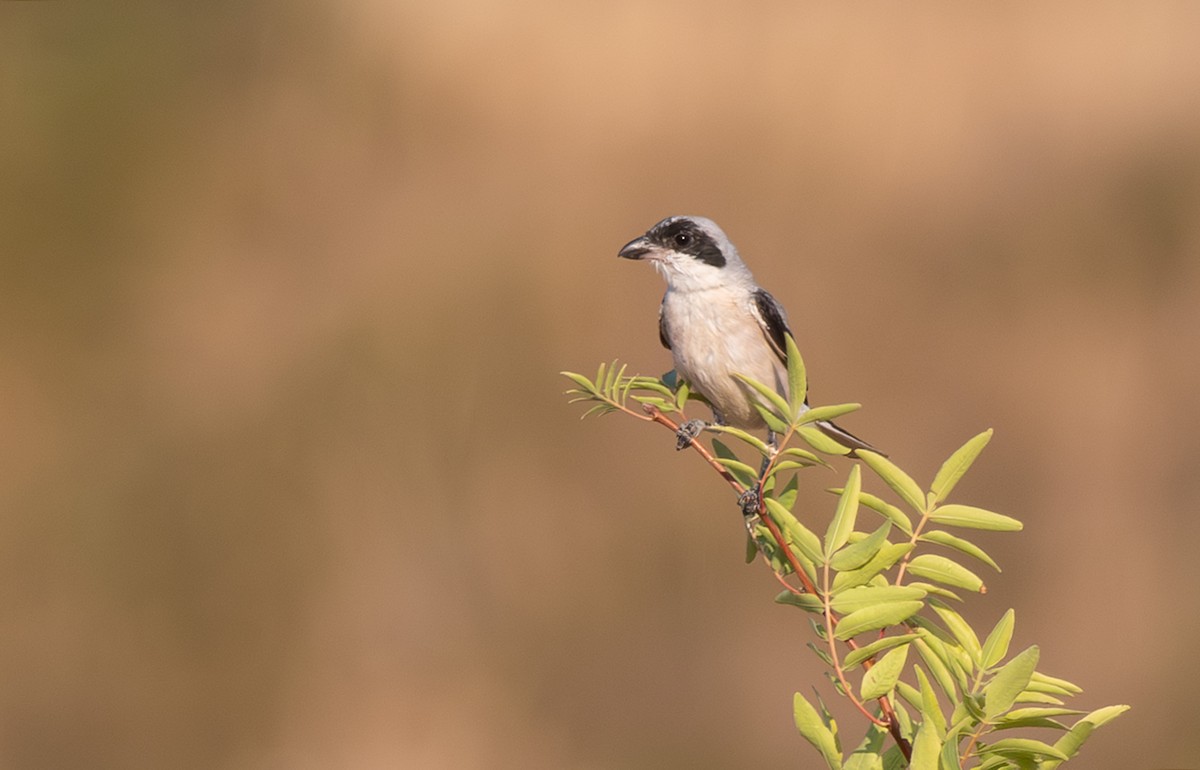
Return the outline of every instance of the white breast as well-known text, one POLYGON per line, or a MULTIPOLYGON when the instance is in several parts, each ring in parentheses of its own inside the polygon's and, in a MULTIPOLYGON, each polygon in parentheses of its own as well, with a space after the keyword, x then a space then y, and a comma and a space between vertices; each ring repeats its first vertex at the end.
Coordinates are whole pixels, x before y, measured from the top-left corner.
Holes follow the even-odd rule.
POLYGON ((726 423, 740 428, 757 429, 765 425, 752 405, 747 389, 732 375, 737 372, 771 386, 787 398, 786 370, 771 348, 751 308, 752 298, 748 293, 713 289, 705 291, 668 291, 664 299, 662 311, 669 331, 675 368, 680 375, 709 400, 726 423))

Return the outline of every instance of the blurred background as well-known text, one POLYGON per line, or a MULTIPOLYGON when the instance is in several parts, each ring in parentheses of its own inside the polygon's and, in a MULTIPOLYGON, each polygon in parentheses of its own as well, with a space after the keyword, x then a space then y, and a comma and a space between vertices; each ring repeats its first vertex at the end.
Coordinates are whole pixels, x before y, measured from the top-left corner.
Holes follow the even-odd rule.
MULTIPOLYGON (((803 615, 770 602, 779 587, 760 563, 744 565, 741 521, 724 486, 664 431, 618 416, 580 422, 557 373, 618 357, 646 375, 670 368, 655 329, 662 283, 648 266, 617 261, 616 250, 666 214, 704 214, 722 223, 765 285, 788 307, 819 403, 862 401, 864 410, 842 420, 926 484, 948 453, 988 426, 997 434, 955 497, 1023 519, 1024 533, 978 538, 1005 568, 964 610, 982 629, 1017 608, 1016 649, 1040 643, 1043 670, 1084 685, 1078 708, 1130 702, 1135 709, 1094 736, 1074 768, 1193 768, 1200 617, 1200 364, 1200 6, 1190 2, 833 6, 772 2, 444 2, 131 4, 7 2, 0 9, 0 764, 10 768, 815 768, 818 757, 791 726, 791 693, 821 681, 803 615)), ((843 466, 805 474, 800 508, 822 527, 843 466)), ((842 730, 852 744, 862 725, 847 712, 842 730)))

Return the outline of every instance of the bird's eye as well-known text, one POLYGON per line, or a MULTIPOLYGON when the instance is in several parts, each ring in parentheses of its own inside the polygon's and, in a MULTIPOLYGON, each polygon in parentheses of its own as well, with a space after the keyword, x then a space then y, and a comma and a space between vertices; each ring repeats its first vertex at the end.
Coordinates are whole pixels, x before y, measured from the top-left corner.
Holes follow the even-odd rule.
POLYGON ((692 236, 685 232, 680 232, 675 235, 673 239, 675 244, 680 247, 686 247, 692 243, 692 236))

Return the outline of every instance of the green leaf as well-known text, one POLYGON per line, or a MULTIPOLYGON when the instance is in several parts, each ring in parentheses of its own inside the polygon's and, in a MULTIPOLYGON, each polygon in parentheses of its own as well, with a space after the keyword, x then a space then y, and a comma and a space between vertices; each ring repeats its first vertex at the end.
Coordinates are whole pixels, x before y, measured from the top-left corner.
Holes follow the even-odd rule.
POLYGON ((843 590, 836 593, 831 602, 834 610, 841 614, 849 614, 866 607, 900 601, 918 601, 924 599, 926 591, 908 586, 884 585, 886 586, 861 586, 843 590))
POLYGON ((807 386, 806 369, 794 339, 789 332, 786 337, 787 368, 790 403, 784 413, 794 422, 806 402, 807 386))
MULTIPOLYGON (((1055 743, 1055 747, 1069 758, 1076 756, 1082 745, 1096 728, 1100 727, 1128 710, 1131 706, 1125 705, 1116 705, 1098 709, 1077 721, 1071 729, 1055 743)), ((1042 766, 1047 770, 1052 770, 1058 767, 1062 760, 1052 760, 1047 762, 1042 766)))
POLYGON ((920 709, 923 716, 923 721, 931 721, 937 730, 937 735, 946 735, 947 726, 945 718, 929 680, 924 671, 918 664, 914 668, 918 680, 920 696, 920 709))
POLYGON ((840 620, 835 630, 835 637, 844 641, 864 632, 899 624, 918 611, 925 605, 922 601, 898 601, 884 604, 869 606, 846 615, 840 620))
MULTIPOLYGON (((609 385, 609 390, 615 401, 619 398, 620 392, 623 386, 623 380, 625 372, 627 369, 627 364, 622 364, 613 375, 609 385)), ((617 361, 614 361, 612 366, 616 367, 617 361)))
POLYGON ((831 420, 849 413, 856 411, 861 408, 861 404, 855 403, 842 404, 814 407, 807 409, 797 417, 802 423, 807 424, 824 420, 831 420))
MULTIPOLYGON (((891 504, 874 495, 864 492, 860 492, 860 503, 877 512, 893 523, 896 527, 909 536, 913 533, 912 523, 907 514, 898 507, 891 504)), ((832 492, 840 493, 841 489, 833 489, 832 492)))
MULTIPOLYGON (((828 667, 833 669, 834 665, 832 657, 823 647, 819 647, 813 642, 809 642, 805 645, 828 667)), ((837 738, 836 723, 826 719, 827 726, 834 725, 831 729, 834 731, 835 739, 837 738)), ((822 702, 822 713, 825 714, 824 705, 822 702)))
MULTIPOLYGON (((746 520, 748 539, 752 540, 758 553, 762 554, 764 558, 770 561, 776 556, 777 546, 769 529, 760 521, 746 520)), ((747 561, 753 561, 752 557, 747 561)))
POLYGON ((607 397, 609 397, 614 377, 617 372, 617 363, 615 360, 607 368, 602 364, 596 380, 597 388, 607 397))
POLYGON ((638 403, 651 405, 664 412, 669 412, 673 410, 674 406, 674 402, 670 401, 654 396, 645 396, 635 395, 631 397, 638 403))
POLYGON ((913 618, 912 624, 915 632, 919 633, 923 639, 933 643, 935 650, 943 660, 949 665, 956 662, 947 655, 945 650, 950 646, 957 647, 957 643, 950 632, 937 622, 923 616, 913 618))
POLYGON ((619 399, 620 403, 624 404, 628 398, 631 390, 633 389, 635 378, 632 376, 621 381, 619 399))
POLYGON ((950 729, 943 742, 942 750, 940 756, 940 766, 941 770, 962 770, 958 749, 959 735, 962 727, 957 725, 950 729))
MULTIPOLYGON (((916 732, 916 728, 908 711, 901 702, 896 701, 893 705, 901 735, 911 738, 916 732)), ((887 761, 885 756, 885 765, 887 761)))
POLYGON ((826 461, 814 453, 806 450, 795 447, 790 447, 780 452, 780 457, 796 457, 802 462, 806 463, 823 465, 827 467, 831 467, 826 461))
POLYGON ((882 755, 883 747, 888 740, 889 734, 886 729, 873 724, 868 729, 862 741, 846 760, 844 764, 844 770, 884 770, 882 755))
POLYGON ((775 498, 767 497, 765 501, 768 513, 784 533, 787 540, 795 545, 799 554, 813 564, 823 563, 820 541, 815 534, 805 526, 775 498))
POLYGON ((864 675, 861 685, 861 699, 866 700, 878 698, 891 692, 904 669, 907 660, 908 645, 892 650, 884 655, 864 675))
POLYGON ((628 398, 633 385, 634 381, 632 377, 621 380, 618 390, 619 390, 618 401, 623 405, 628 398))
POLYGON ((758 480, 756 469, 749 465, 735 458, 729 457, 718 457, 717 462, 729 470, 736 479, 745 487, 751 487, 756 485, 758 480))
POLYGON ((936 584, 922 581, 910 581, 907 585, 921 588, 929 594, 943 598, 961 602, 961 597, 944 587, 936 584))
POLYGON ((921 705, 921 699, 920 692, 914 687, 900 679, 896 684, 894 694, 919 710, 921 705))
POLYGON ((925 513, 925 498, 920 488, 912 478, 892 462, 878 453, 867 450, 858 450, 857 454, 889 487, 917 513, 925 513))
POLYGON ((997 531, 1020 531, 1024 525, 1017 519, 980 508, 964 505, 948 504, 935 509, 931 514, 931 518, 936 522, 941 525, 997 531))
POLYGON ((837 748, 834 734, 825 724, 816 710, 798 691, 794 696, 794 720, 797 728, 803 737, 811 743, 821 754, 825 760, 828 767, 834 770, 842 770, 842 760, 841 755, 837 748))
POLYGON ((762 455, 768 455, 770 452, 769 448, 765 442, 748 432, 741 429, 730 426, 720 425, 711 425, 710 430, 731 435, 752 446, 762 455))
POLYGON ((1029 684, 1035 670, 1039 655, 1039 647, 1031 646, 1016 656, 1001 668, 984 688, 984 713, 987 720, 992 721, 1010 709, 1022 692, 1029 684))
POLYGON ((780 461, 776 461, 768 473, 772 476, 785 471, 800 469, 813 466, 815 463, 805 462, 797 462, 789 460, 784 460, 780 461))
POLYGON ((771 387, 739 373, 735 373, 734 377, 759 394, 773 407, 775 414, 781 418, 785 418, 789 413, 789 406, 782 396, 771 387))
POLYGON ((885 544, 874 557, 859 569, 838 572, 833 581, 832 590, 836 593, 857 586, 864 585, 881 572, 890 568, 913 548, 912 543, 906 543, 885 544))
POLYGON ((682 382, 678 388, 675 395, 675 406, 678 411, 683 411, 689 399, 690 393, 690 388, 686 382, 682 382))
POLYGON ((827 559, 837 550, 846 544, 855 525, 858 508, 858 497, 861 487, 861 474, 858 465, 853 465, 844 491, 840 497, 835 513, 830 523, 824 540, 825 554, 827 559))
POLYGON ((801 425, 796 428, 796 433, 806 442, 817 451, 832 455, 846 455, 850 450, 825 434, 817 428, 810 425, 801 425))
POLYGON ((1095 728, 1101 727, 1110 721, 1120 716, 1132 707, 1123 704, 1105 707, 1095 710, 1090 713, 1081 720, 1093 724, 1095 728))
POLYGON ((594 391, 595 388, 591 381, 583 375, 567 371, 561 371, 560 375, 568 378, 580 386, 580 388, 586 391, 594 391))
POLYGON ((992 429, 988 429, 967 441, 964 445, 953 453, 943 464, 936 475, 930 489, 930 504, 935 505, 939 504, 946 499, 954 487, 967 471, 978 456, 991 439, 993 433, 992 429))
MULTIPOLYGON (((949 634, 922 616, 916 616, 910 620, 909 625, 914 626, 921 639, 922 649, 927 648, 934 657, 941 662, 944 671, 955 683, 959 691, 966 693, 969 689, 968 678, 964 670, 964 665, 969 666, 970 660, 960 660, 960 655, 966 659, 967 655, 954 641, 949 640, 949 634), (930 630, 948 637, 945 641, 930 630)), ((942 673, 932 663, 928 663, 930 673, 937 678, 942 673)))
POLYGON ((957 642, 968 654, 976 667, 980 665, 982 654, 981 646, 977 636, 972 628, 960 614, 939 601, 934 601, 929 604, 936 614, 941 618, 942 622, 954 637, 957 642))
POLYGON ((1003 730, 1033 728, 1067 731, 1068 727, 1064 724, 1056 720, 1040 717, 1030 717, 1019 719, 1014 719, 1005 714, 995 722, 992 729, 996 731, 1003 730))
POLYGON ((956 587, 983 593, 984 586, 982 580, 970 570, 943 556, 932 554, 923 554, 911 560, 908 565, 908 571, 915 575, 956 587))
POLYGON ((785 433, 789 430, 789 426, 787 422, 780 417, 771 409, 757 400, 750 402, 762 418, 770 430, 780 434, 785 433))
POLYGON ((599 390, 603 393, 607 393, 610 388, 612 377, 616 370, 616 359, 610 364, 606 364, 602 363, 597 375, 596 382, 599 390))
POLYGON ((824 614, 824 603, 820 597, 807 593, 797 594, 791 591, 785 590, 778 593, 774 599, 775 603, 794 606, 798 607, 808 612, 819 614, 824 614))
POLYGON ((1000 568, 992 558, 976 545, 968 541, 941 530, 926 531, 919 537, 919 541, 930 542, 952 548, 982 561, 1000 572, 1000 568))
POLYGON ((892 746, 883 754, 883 760, 884 770, 908 770, 909 766, 908 761, 904 756, 898 746, 892 746))
POLYGON ((614 407, 604 403, 600 403, 592 407, 583 414, 580 418, 581 420, 593 414, 598 414, 603 415, 614 411, 614 407))
POLYGON ((1001 618, 989 634, 982 647, 981 660, 981 668, 990 669, 996 665, 1007 656, 1009 645, 1014 631, 1015 621, 1015 611, 1010 608, 1001 618))
POLYGON ((729 469, 732 475, 745 487, 755 486, 758 480, 756 470, 750 466, 742 463, 728 447, 718 440, 713 439, 712 443, 718 462, 729 469))
POLYGON ((798 490, 798 478, 793 475, 785 484, 780 492, 775 497, 789 512, 794 506, 798 490))
POLYGON ((939 643, 944 653, 944 657, 948 658, 951 670, 955 676, 961 690, 967 692, 970 688, 969 678, 975 670, 971 656, 955 642, 943 642, 935 639, 930 645, 937 650, 939 643))
POLYGON ((905 645, 917 638, 917 634, 900 634, 902 635, 886 636, 876 641, 848 652, 843 658, 842 665, 844 669, 851 669, 863 661, 874 656, 880 652, 903 644, 905 645))
POLYGON ((641 376, 636 376, 632 378, 631 383, 634 389, 652 391, 658 394, 674 401, 675 393, 666 383, 651 377, 641 376))
MULTIPOLYGON (((814 694, 816 698, 816 704, 823 722, 830 730, 834 734, 835 744, 840 756, 841 748, 841 744, 837 722, 827 707, 819 693, 814 689, 814 694)), ((827 665, 832 665, 832 660, 827 661, 827 665)), ((810 622, 816 623, 816 620, 810 622)))
POLYGON ((1083 692, 1082 688, 1066 680, 1046 675, 1035 671, 1028 689, 1035 691, 1069 696, 1079 694, 1083 692))
POLYGON ((748 531, 746 540, 745 563, 749 564, 754 561, 757 556, 760 552, 758 544, 752 534, 751 535, 748 531))
POLYGON ((931 675, 948 697, 951 702, 956 702, 958 696, 954 678, 946 664, 938 656, 926 639, 918 638, 912 642, 929 670, 931 675))
POLYGON ((1069 759, 1069 756, 1059 749, 1043 742, 1031 739, 1019 738, 1010 738, 997 741, 979 750, 981 755, 994 754, 1012 758, 1028 757, 1032 759, 1043 757, 1061 760, 1069 759))
POLYGON ((830 560, 830 566, 837 571, 851 570, 860 568, 876 555, 886 541, 891 528, 891 522, 884 522, 884 524, 866 537, 837 551, 830 560))
POLYGON ((920 727, 913 742, 910 770, 938 770, 939 755, 943 746, 936 734, 935 728, 928 722, 923 722, 920 727))
POLYGON ((1025 707, 1027 708, 1014 709, 1005 715, 1005 721, 1038 718, 1044 718, 1084 714, 1082 710, 1074 709, 1063 707, 1025 707))

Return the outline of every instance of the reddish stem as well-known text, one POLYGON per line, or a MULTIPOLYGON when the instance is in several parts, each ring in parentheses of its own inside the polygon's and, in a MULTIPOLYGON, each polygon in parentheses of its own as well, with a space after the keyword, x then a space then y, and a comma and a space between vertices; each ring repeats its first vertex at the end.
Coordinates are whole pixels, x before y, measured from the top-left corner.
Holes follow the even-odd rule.
MULTIPOLYGON (((776 578, 794 593, 806 592, 815 596, 819 595, 815 586, 804 571, 776 523, 765 511, 765 501, 760 495, 758 515, 769 531, 802 585, 802 589, 796 589, 784 581, 782 576, 776 573, 776 578)), ((850 699, 871 722, 877 724, 886 724, 890 734, 906 760, 911 760, 912 746, 901 734, 896 713, 887 696, 881 696, 878 700, 885 720, 872 716, 851 692, 847 684, 843 682, 850 699)), ((690 445, 741 497, 747 490, 699 441, 693 440, 690 445)), ((679 426, 652 404, 644 404, 643 408, 651 420, 675 432, 679 431, 679 426)), ((832 640, 832 631, 838 618, 828 609, 829 632, 832 640)), ((863 662, 864 669, 868 670, 874 663, 869 659, 863 662)), ((846 642, 851 649, 857 649, 858 645, 851 639, 846 642)))

